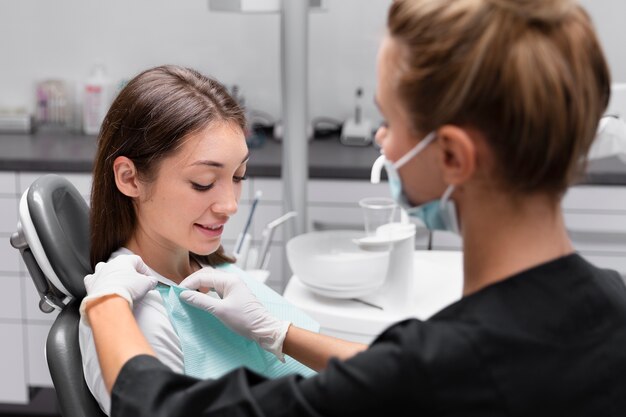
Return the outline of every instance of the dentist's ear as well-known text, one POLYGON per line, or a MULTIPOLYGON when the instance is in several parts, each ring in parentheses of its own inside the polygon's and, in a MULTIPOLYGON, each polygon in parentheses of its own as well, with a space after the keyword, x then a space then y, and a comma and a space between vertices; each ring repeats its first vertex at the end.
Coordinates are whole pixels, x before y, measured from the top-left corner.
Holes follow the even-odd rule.
POLYGON ((437 130, 439 150, 440 148, 440 165, 442 169, 443 177, 444 182, 451 185, 461 185, 467 181, 475 174, 478 150, 475 142, 466 130, 454 125, 446 125, 437 130))
POLYGON ((113 168, 116 185, 120 192, 129 197, 138 197, 140 194, 140 187, 135 166, 132 160, 124 156, 118 156, 113 163, 113 168))

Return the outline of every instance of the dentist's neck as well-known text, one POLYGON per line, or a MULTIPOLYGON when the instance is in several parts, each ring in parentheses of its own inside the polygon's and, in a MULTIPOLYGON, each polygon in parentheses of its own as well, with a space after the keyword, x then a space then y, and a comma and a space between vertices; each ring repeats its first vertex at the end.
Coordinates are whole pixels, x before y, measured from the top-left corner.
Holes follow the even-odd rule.
POLYGON ((566 230, 560 204, 556 204, 543 195, 535 195, 514 199, 510 196, 502 195, 475 195, 466 199, 462 205, 462 233, 464 241, 464 295, 470 294, 522 271, 574 252, 574 250, 566 230))

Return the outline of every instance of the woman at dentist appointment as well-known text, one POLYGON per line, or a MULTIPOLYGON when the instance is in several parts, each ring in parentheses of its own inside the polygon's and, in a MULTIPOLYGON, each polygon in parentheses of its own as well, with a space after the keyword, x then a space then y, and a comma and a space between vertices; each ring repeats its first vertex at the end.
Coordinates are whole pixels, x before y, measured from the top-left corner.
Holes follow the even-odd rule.
MULTIPOLYGON (((286 319, 310 330, 317 330, 317 324, 292 311, 289 306, 275 308, 284 303, 281 297, 234 265, 222 246, 222 234, 230 219, 237 211, 247 170, 248 152, 244 134, 246 122, 243 110, 220 83, 191 69, 173 65, 165 65, 145 70, 137 75, 120 91, 108 112, 98 139, 98 147, 94 162, 90 220, 90 254, 92 266, 105 271, 98 276, 110 283, 119 275, 125 281, 124 272, 104 265, 117 257, 135 255, 141 260, 142 271, 159 282, 159 286, 133 302, 133 314, 139 328, 158 359, 171 370, 200 378, 218 377, 234 367, 246 366, 266 376, 296 372, 311 375, 313 371, 282 355, 279 338, 258 336, 256 343, 235 334, 216 318, 183 302, 178 296, 181 282, 195 273, 226 271, 239 275, 251 285, 256 295, 286 319), (204 333, 193 332, 198 327, 206 329, 204 333)), ((103 380, 94 337, 84 315, 78 328, 84 380, 105 415, 110 413, 110 397, 103 380)), ((279 334, 284 333, 288 324, 285 320, 276 322, 280 327, 274 330, 279 334)), ((88 297, 98 297, 93 291, 88 297)))
POLYGON ((585 10, 573 0, 395 0, 389 8, 386 34, 378 55, 376 102, 387 123, 377 133, 394 198, 412 215, 421 218, 429 228, 457 231, 464 239, 464 297, 425 321, 411 319, 390 326, 369 346, 353 344, 304 330, 271 316, 237 276, 226 274, 202 274, 187 282, 188 288, 215 288, 221 300, 197 291, 183 292, 188 303, 211 312, 233 330, 253 340, 259 339, 320 373, 307 378, 297 375, 268 379, 242 367, 216 379, 200 380, 175 373, 160 363, 136 326, 128 298, 135 302, 154 287, 154 281, 135 270, 142 267, 136 258, 120 256, 85 278, 88 294, 102 294, 84 301, 84 312, 91 326, 106 387, 111 393, 111 416, 338 416, 357 415, 520 416, 626 416, 626 287, 617 272, 598 268, 576 253, 565 228, 560 202, 568 186, 578 178, 610 94, 610 75, 596 34, 585 10), (123 271, 124 279, 113 284, 104 278, 107 268, 123 271))

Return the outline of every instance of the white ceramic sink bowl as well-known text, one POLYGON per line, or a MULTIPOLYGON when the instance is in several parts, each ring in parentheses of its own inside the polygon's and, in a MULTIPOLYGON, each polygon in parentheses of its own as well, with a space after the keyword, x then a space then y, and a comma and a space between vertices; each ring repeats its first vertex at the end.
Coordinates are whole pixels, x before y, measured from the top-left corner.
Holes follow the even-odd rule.
POLYGON ((355 231, 331 230, 302 234, 291 239, 286 246, 287 258, 293 272, 306 285, 323 289, 332 289, 347 291, 359 289, 373 289, 382 284, 385 280, 389 259, 389 251, 378 252, 361 249, 354 243, 352 239, 363 237, 364 233, 355 231))

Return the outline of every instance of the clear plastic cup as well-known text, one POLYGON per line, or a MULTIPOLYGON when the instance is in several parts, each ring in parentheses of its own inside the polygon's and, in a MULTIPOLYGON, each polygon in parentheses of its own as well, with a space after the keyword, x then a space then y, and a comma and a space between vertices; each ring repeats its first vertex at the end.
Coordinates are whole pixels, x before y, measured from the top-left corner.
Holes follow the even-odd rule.
POLYGON ((368 197, 360 200, 359 205, 362 209, 364 216, 365 231, 368 236, 372 236, 376 234, 376 230, 381 226, 393 222, 397 205, 392 198, 380 197, 368 197))

